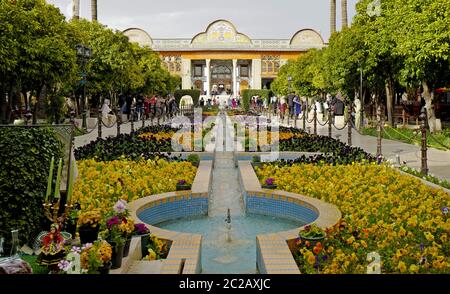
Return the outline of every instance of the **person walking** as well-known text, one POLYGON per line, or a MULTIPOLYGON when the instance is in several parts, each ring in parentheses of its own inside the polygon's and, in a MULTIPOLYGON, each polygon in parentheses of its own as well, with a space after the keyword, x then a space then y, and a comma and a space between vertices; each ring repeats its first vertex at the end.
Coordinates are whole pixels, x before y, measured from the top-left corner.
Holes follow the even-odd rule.
POLYGON ((293 103, 294 101, 295 109, 295 116, 297 117, 301 114, 302 110, 300 98, 296 95, 294 98, 293 103))
POLYGON ((286 104, 286 100, 285 96, 282 96, 280 99, 280 117, 281 121, 283 121, 285 117, 285 113, 287 105, 286 104))

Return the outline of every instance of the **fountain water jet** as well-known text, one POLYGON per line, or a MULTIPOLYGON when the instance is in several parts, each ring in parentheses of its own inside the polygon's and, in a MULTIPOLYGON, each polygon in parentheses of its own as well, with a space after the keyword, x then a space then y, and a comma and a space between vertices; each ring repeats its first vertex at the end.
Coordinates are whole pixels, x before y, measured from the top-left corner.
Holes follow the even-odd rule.
POLYGON ((232 242, 231 235, 231 219, 230 208, 228 208, 227 217, 225 220, 227 229, 227 242, 232 242))

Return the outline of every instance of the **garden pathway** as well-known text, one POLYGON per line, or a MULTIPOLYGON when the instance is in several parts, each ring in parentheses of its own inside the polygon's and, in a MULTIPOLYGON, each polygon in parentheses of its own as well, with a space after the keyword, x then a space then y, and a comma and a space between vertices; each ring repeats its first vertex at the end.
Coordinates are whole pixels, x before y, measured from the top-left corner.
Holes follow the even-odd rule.
POLYGON ((228 207, 231 211, 231 215, 244 215, 242 194, 238 178, 238 171, 235 165, 233 156, 234 142, 232 134, 233 128, 227 115, 223 117, 218 117, 217 122, 215 166, 213 172, 213 177, 212 192, 210 196, 209 213, 209 217, 221 216, 226 217, 228 207))
MULTIPOLYGON (((396 162, 396 155, 399 154, 401 162, 412 168, 419 169, 420 171, 421 163, 421 147, 419 146, 405 143, 399 141, 383 139, 382 142, 382 153, 385 158, 394 162, 396 162)), ((444 151, 429 147, 427 152, 429 173, 442 179, 450 180, 450 151, 444 151)), ((352 145, 363 149, 371 154, 376 155, 377 149, 377 138, 372 136, 361 135, 352 128, 352 145)), ((348 131, 347 127, 343 130, 338 130, 333 127, 332 130, 332 136, 345 143, 348 143, 348 131)), ((320 135, 328 136, 328 124, 324 126, 317 124, 317 133, 320 135)), ((306 123, 307 131, 310 126, 310 132, 313 133, 313 123, 306 123)), ((297 122, 297 128, 303 128, 303 122, 300 118, 297 122)), ((290 126, 294 126, 294 122, 290 121, 290 126)), ((338 127, 342 127, 341 125, 337 125, 338 127)), ((286 124, 280 124, 286 126, 286 124)))

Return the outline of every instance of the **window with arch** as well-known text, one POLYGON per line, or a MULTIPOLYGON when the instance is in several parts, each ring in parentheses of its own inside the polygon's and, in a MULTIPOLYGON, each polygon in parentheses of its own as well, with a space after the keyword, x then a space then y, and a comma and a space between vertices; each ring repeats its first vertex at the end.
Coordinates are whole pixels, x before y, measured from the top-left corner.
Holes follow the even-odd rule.
POLYGON ((280 67, 280 56, 276 56, 269 55, 265 56, 262 56, 261 65, 261 70, 263 75, 274 75, 278 74, 280 67))
POLYGON ((232 70, 230 67, 223 65, 213 66, 211 73, 211 77, 214 79, 231 79, 232 77, 232 70))
POLYGON ((181 60, 182 62, 181 56, 164 56, 160 59, 162 59, 162 63, 165 68, 171 73, 177 73, 177 74, 181 73, 181 60))

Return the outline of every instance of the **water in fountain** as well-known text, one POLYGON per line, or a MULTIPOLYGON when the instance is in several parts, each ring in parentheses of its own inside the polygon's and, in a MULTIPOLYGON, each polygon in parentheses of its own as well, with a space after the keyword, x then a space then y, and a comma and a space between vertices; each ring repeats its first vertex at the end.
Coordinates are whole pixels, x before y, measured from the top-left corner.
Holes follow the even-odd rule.
POLYGON ((216 124, 217 128, 216 141, 216 159, 213 174, 212 192, 209 201, 208 217, 200 217, 169 221, 156 225, 167 230, 202 234, 202 263, 203 273, 216 274, 242 274, 257 273, 256 266, 256 235, 271 233, 293 229, 305 225, 298 222, 268 216, 254 215, 245 215, 243 199, 238 177, 238 170, 235 166, 233 158, 233 151, 235 147, 233 137, 234 129, 228 116, 224 115, 218 117, 216 124), (223 224, 225 215, 227 214, 226 225, 223 224), (231 228, 231 217, 234 221, 231 228))

